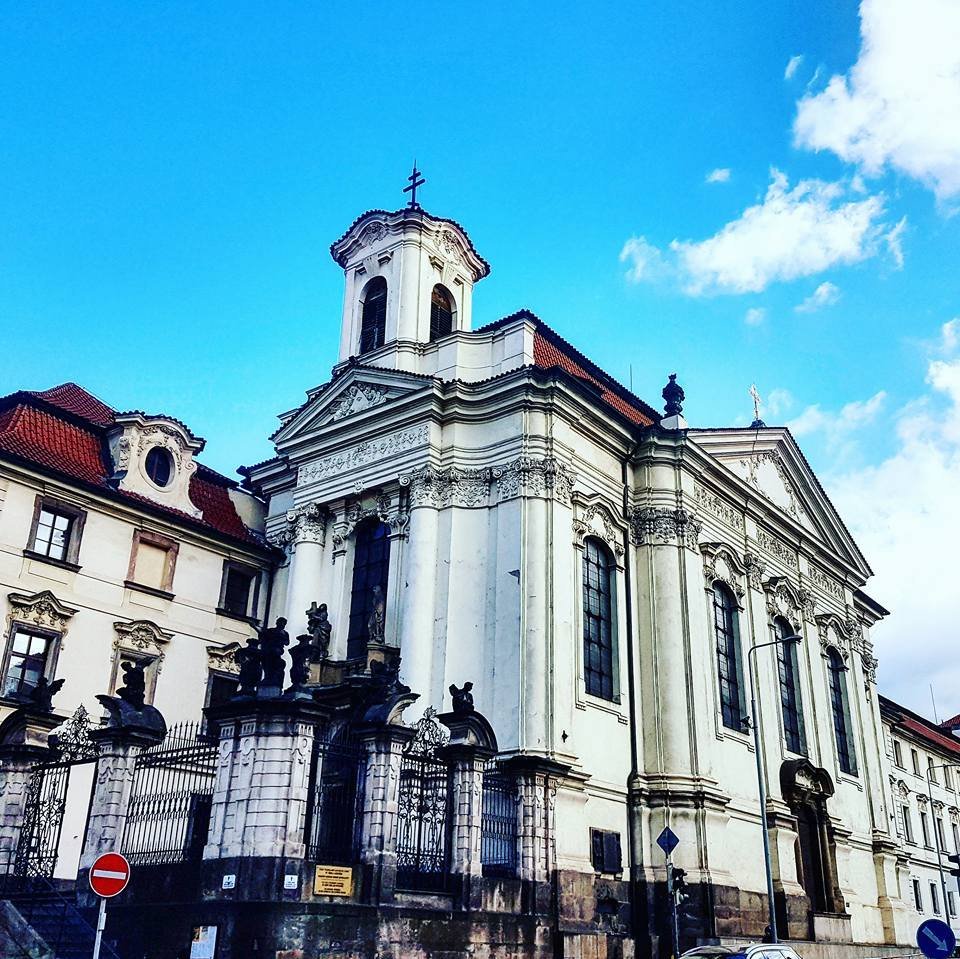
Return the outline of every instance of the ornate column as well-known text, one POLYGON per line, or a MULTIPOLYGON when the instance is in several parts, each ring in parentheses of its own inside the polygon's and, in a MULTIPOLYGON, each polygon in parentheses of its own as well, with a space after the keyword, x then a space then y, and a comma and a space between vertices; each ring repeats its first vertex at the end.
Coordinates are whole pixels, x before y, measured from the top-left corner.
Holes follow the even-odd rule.
POLYGON ((325 545, 329 513, 324 507, 316 503, 308 503, 288 511, 286 515, 287 528, 278 540, 291 545, 293 549, 288 577, 285 611, 291 634, 296 636, 305 631, 307 625, 305 612, 319 596, 323 554, 325 545))

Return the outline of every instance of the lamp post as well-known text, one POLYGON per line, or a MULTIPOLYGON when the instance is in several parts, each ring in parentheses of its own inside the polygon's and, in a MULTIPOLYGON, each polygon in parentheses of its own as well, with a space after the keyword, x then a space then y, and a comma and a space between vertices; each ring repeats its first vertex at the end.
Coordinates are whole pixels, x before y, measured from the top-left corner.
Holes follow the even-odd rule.
POLYGON ((750 646, 747 655, 747 660, 751 697, 750 722, 752 726, 755 749, 760 807, 760 816, 768 897, 769 925, 772 943, 779 942, 776 919, 771 856, 766 816, 767 795, 764 764, 761 752, 760 720, 753 666, 750 658, 757 650, 770 646, 799 643, 802 639, 797 634, 750 646))
POLYGON ((950 925, 950 915, 948 903, 948 896, 945 875, 942 863, 942 851, 938 823, 943 821, 937 817, 934 807, 932 793, 932 773, 937 769, 960 768, 960 763, 946 763, 936 766, 928 766, 926 773, 930 810, 933 821, 933 828, 937 858, 937 863, 941 888, 944 914, 948 925, 950 925))

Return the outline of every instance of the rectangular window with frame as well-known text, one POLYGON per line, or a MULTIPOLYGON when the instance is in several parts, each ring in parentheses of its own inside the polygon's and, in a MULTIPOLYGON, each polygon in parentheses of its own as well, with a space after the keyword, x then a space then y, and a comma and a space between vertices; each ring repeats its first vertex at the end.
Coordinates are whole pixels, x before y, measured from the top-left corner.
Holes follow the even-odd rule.
POLYGON ((907 842, 914 843, 914 838, 911 813, 909 805, 904 804, 901 807, 904 831, 904 837, 907 842))
POLYGON ((920 810, 920 818, 922 839, 925 846, 930 847, 931 843, 928 816, 926 810, 920 810))
POLYGON ((960 827, 955 823, 951 825, 955 852, 960 855, 960 827))
POLYGON ((923 906, 920 880, 915 878, 912 881, 912 886, 913 890, 915 907, 918 912, 923 913, 923 906))
POLYGON ((126 586, 171 595, 174 572, 179 545, 174 539, 145 530, 135 530, 126 586))
POLYGON ((929 882, 932 910, 935 915, 940 915, 940 910, 939 891, 935 882, 929 882))
POLYGON ((944 766, 942 771, 943 773, 944 787, 950 790, 954 789, 953 788, 952 768, 949 766, 944 766))
POLYGON ((80 542, 86 515, 83 510, 51 497, 37 496, 29 538, 25 553, 34 558, 75 566, 78 561, 80 542))
POLYGON ((944 828, 942 817, 936 815, 934 820, 938 843, 941 850, 946 850, 946 844, 944 828))
POLYGON ((893 756, 895 765, 903 769, 902 751, 900 743, 898 740, 893 740, 893 756))
POLYGON ((927 775, 930 782, 937 784, 936 771, 936 764, 933 757, 927 757, 927 775))
POLYGON ((220 596, 219 611, 229 615, 245 618, 256 618, 260 575, 256 568, 228 560, 224 564, 220 596))
POLYGON ((238 676, 209 669, 208 674, 205 702, 206 707, 221 705, 230 701, 236 695, 238 687, 238 676))
POLYGON ((590 828, 591 844, 591 860, 593 867, 597 872, 605 874, 618 874, 623 871, 620 832, 590 828))
POLYGON ((911 757, 913 773, 919 777, 921 775, 920 768, 919 756, 916 749, 911 749, 911 757))
POLYGON ((947 904, 950 917, 954 918, 957 916, 955 892, 948 890, 947 895, 947 904))
POLYGON ((26 699, 42 677, 51 678, 58 635, 52 632, 33 628, 14 623, 7 646, 4 664, 2 696, 14 699, 26 699))

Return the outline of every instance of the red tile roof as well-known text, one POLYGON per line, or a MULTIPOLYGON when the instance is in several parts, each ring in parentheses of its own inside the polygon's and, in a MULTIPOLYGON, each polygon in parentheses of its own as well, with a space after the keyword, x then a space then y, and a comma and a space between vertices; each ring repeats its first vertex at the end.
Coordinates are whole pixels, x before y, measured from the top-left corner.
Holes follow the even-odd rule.
POLYGON ((960 740, 949 733, 943 731, 943 727, 947 727, 957 719, 956 717, 939 726, 880 694, 879 698, 882 715, 900 728, 907 730, 926 741, 932 746, 960 757, 960 740))
POLYGON ((947 734, 936 732, 927 725, 908 716, 904 716, 899 724, 918 735, 939 748, 944 749, 960 756, 960 740, 947 734))
POLYGON ((75 383, 65 383, 44 391, 22 391, 0 398, 0 455, 6 453, 67 478, 92 486, 109 495, 141 503, 192 525, 198 525, 238 540, 261 544, 259 535, 244 525, 228 492, 237 485, 234 481, 200 464, 190 480, 189 497, 202 514, 199 519, 131 492, 117 489, 112 483, 107 442, 107 428, 113 424, 117 412, 75 383))

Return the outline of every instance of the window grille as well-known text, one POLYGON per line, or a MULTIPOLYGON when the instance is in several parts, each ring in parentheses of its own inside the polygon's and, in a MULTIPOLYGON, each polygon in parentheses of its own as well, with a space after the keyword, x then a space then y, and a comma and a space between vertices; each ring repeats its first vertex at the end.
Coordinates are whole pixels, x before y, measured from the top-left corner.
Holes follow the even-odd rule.
POLYGON ((615 686, 611 583, 611 559, 606 549, 596 539, 588 538, 584 545, 582 568, 584 668, 585 687, 588 694, 615 701, 617 697, 615 686))
POLYGON ((501 771, 496 763, 491 763, 485 770, 483 781, 481 842, 481 863, 484 876, 510 877, 516 876, 518 860, 518 826, 517 815, 518 793, 515 778, 501 771))
POLYGON ((742 684, 742 670, 740 658, 740 645, 737 618, 737 605, 728 588, 719 582, 714 584, 714 617, 722 719, 724 726, 739 731, 744 730, 745 708, 742 684))

